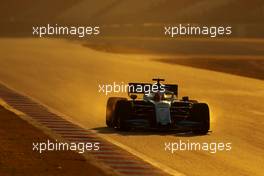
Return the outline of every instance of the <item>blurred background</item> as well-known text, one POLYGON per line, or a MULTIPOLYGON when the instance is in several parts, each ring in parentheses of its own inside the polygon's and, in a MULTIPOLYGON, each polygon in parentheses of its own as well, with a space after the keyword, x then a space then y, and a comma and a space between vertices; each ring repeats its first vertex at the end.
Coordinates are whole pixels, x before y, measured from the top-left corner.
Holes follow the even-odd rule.
POLYGON ((52 24, 81 26, 98 25, 101 29, 101 33, 99 36, 80 39, 66 36, 67 39, 82 40, 83 46, 106 52, 122 53, 159 54, 163 56, 158 61, 174 64, 180 64, 219 71, 261 79, 264 79, 264 65, 263 61, 264 47, 264 1, 262 0, 192 0, 90 0, 58 0, 54 1, 48 0, 10 0, 1 2, 0 13, 0 24, 1 22, 0 35, 3 37, 32 37, 32 26, 52 24), (219 37, 214 39, 206 37, 196 36, 181 37, 172 39, 164 35, 164 26, 169 25, 176 25, 181 23, 186 24, 196 24, 206 26, 232 26, 232 35, 227 37, 219 37))
POLYGON ((104 35, 132 35, 136 36, 141 35, 160 36, 158 27, 166 24, 189 23, 212 25, 231 25, 234 29, 234 36, 245 37, 263 37, 264 21, 264 2, 261 0, 218 0, 214 1, 208 0, 122 0, 60 0, 53 1, 49 0, 44 1, 40 0, 12 0, 8 1, 3 1, 0 8, 1 34, 6 33, 26 34, 29 32, 28 27, 38 24, 56 23, 61 24, 75 24, 82 25, 93 24, 106 25, 104 35), (119 27, 123 29, 119 31, 110 29, 119 27), (10 26, 15 27, 10 32, 10 26))

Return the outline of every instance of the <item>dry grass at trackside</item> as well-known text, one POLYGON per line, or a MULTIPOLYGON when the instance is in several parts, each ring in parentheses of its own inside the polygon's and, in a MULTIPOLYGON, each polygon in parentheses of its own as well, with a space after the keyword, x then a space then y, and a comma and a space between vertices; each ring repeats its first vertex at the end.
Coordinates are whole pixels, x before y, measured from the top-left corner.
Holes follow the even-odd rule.
POLYGON ((158 62, 159 61, 170 64, 176 64, 188 66, 205 69, 223 72, 243 76, 264 80, 264 59, 260 60, 261 59, 254 59, 254 58, 246 60, 244 59, 217 59, 203 58, 199 59, 195 58, 185 59, 175 59, 172 58, 168 59, 158 59, 158 62))
POLYGON ((32 142, 41 142, 49 140, 53 141, 49 137, 39 130, 29 124, 25 121, 21 119, 11 112, 8 111, 1 107, 0 108, 0 174, 1 176, 10 175, 77 175, 106 175, 100 169, 96 168, 86 161, 84 157, 74 152, 70 151, 60 151, 46 152, 41 154, 36 152, 37 151, 32 151, 32 142))
POLYGON ((227 73, 264 80, 264 51, 263 53, 264 40, 260 39, 223 39, 219 40, 201 39, 178 39, 172 40, 158 39, 126 38, 122 40, 122 38, 106 38, 99 40, 94 40, 91 42, 87 42, 83 45, 89 48, 105 52, 129 54, 154 54, 159 55, 160 58, 153 60, 160 62, 171 64, 178 64, 198 68, 217 71, 227 73))

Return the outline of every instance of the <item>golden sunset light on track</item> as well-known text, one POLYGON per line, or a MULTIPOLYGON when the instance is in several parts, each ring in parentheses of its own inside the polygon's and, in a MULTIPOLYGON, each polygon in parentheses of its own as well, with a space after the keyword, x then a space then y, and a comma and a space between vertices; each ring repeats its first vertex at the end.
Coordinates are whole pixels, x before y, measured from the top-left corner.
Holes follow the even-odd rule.
POLYGON ((259 176, 263 175, 264 131, 263 127, 264 107, 264 82, 261 80, 201 69, 159 62, 154 60, 162 57, 157 54, 116 54, 98 51, 85 47, 78 42, 58 39, 6 38, 0 38, 0 82, 35 99, 52 108, 68 116, 73 121, 88 129, 93 129, 99 134, 134 151, 139 155, 143 156, 185 175, 197 176, 202 175, 207 176, 238 175, 259 176), (106 101, 111 96, 127 96, 127 93, 106 95, 99 91, 99 85, 103 85, 116 83, 123 84, 130 82, 150 82, 153 77, 165 78, 166 83, 179 84, 179 97, 188 96, 209 104, 211 117, 211 132, 203 136, 170 132, 137 131, 121 132, 107 128, 105 122, 106 101), (232 149, 228 151, 219 151, 215 153, 207 151, 177 151, 173 153, 165 150, 165 143, 179 142, 180 140, 186 142, 231 143, 232 149))

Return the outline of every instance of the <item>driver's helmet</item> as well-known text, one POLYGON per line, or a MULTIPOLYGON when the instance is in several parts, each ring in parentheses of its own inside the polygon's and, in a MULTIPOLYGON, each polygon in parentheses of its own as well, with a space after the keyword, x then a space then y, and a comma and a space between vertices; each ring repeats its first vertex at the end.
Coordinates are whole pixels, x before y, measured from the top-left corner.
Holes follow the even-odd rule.
POLYGON ((156 92, 154 95, 153 100, 157 102, 161 101, 163 99, 163 95, 159 92, 156 92))

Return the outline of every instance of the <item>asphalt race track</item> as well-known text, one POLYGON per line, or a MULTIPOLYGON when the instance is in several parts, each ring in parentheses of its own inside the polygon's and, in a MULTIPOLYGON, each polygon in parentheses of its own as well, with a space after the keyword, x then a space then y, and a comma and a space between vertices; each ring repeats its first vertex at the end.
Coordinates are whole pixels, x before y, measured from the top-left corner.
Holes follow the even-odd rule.
MULTIPOLYGON (((94 129, 100 134, 120 143, 149 158, 181 173, 194 176, 203 175, 262 175, 264 159, 263 153, 264 137, 263 121, 264 113, 264 82, 260 80, 236 76, 228 74, 176 65, 171 65, 152 61, 151 58, 159 58, 154 55, 131 55, 103 53, 86 48, 77 43, 62 40, 48 39, 4 39, 0 39, 0 81, 12 87, 67 115, 88 129, 94 129), (150 81, 154 77, 165 78, 168 83, 179 83, 180 96, 188 95, 192 98, 207 102, 211 109, 211 128, 212 132, 205 136, 194 136, 190 134, 185 134, 136 131, 137 132, 125 132, 121 133, 114 130, 110 130, 105 127, 105 109, 106 101, 109 96, 118 96, 117 94, 105 95, 99 92, 98 84, 126 83, 131 81, 142 82, 150 81), (228 151, 220 151, 213 153, 206 151, 177 151, 173 154, 164 150, 164 144, 170 142, 180 142, 178 140, 205 143, 212 143, 217 142, 232 143, 232 149, 228 151)), ((119 95, 126 96, 125 92, 119 95)))

